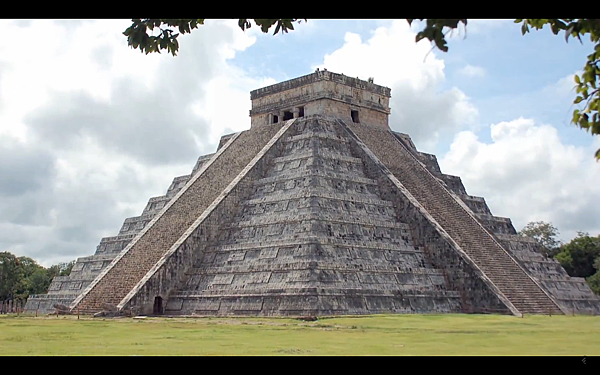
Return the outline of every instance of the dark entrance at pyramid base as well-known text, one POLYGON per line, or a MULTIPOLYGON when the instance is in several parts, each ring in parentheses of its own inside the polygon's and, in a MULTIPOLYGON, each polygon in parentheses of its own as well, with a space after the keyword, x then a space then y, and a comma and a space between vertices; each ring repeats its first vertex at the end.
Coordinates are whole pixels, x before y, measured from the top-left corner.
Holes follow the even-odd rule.
POLYGON ((153 311, 153 315, 163 315, 163 302, 162 297, 158 296, 154 299, 153 311))

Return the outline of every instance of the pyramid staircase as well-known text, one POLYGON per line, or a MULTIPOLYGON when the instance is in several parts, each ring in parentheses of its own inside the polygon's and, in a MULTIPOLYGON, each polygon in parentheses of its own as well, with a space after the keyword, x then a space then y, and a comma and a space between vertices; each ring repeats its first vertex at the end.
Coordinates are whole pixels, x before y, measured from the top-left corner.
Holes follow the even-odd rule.
POLYGON ((372 151, 373 157, 379 160, 393 175, 399 184, 415 199, 456 245, 463 255, 467 256, 476 267, 480 269, 489 285, 499 294, 514 314, 526 313, 535 314, 559 314, 564 313, 557 304, 523 268, 473 216, 470 210, 450 193, 439 180, 430 173, 424 164, 417 159, 400 139, 388 130, 354 124, 342 124, 367 148, 372 151))
POLYGON ((189 229, 248 164, 259 151, 280 131, 280 127, 272 127, 253 129, 234 135, 187 183, 127 246, 73 302, 70 307, 72 311, 87 312, 96 312, 104 309, 106 305, 120 306, 122 301, 169 252, 173 246, 177 247, 182 236, 189 235, 189 229))

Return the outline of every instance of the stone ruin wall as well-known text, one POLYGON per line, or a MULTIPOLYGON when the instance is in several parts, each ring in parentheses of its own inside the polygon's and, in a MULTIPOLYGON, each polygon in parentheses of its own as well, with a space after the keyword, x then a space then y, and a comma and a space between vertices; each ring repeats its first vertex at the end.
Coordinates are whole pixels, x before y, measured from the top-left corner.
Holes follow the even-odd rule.
POLYGON ((358 110, 359 122, 363 124, 367 124, 371 126, 375 126, 388 127, 388 114, 367 108, 363 107, 349 105, 346 103, 330 99, 323 99, 310 102, 305 106, 305 114, 309 115, 316 114, 327 113, 334 117, 336 117, 348 122, 353 122, 350 110, 358 110))
POLYGON ((390 89, 365 81, 325 71, 319 71, 309 75, 253 91, 251 94, 252 106, 250 113, 252 126, 259 126, 271 123, 273 114, 280 116, 278 121, 282 121, 283 111, 292 111, 295 117, 299 117, 298 107, 304 107, 304 116, 319 114, 325 114, 343 119, 352 122, 350 110, 358 111, 359 121, 368 125, 388 127, 390 89))

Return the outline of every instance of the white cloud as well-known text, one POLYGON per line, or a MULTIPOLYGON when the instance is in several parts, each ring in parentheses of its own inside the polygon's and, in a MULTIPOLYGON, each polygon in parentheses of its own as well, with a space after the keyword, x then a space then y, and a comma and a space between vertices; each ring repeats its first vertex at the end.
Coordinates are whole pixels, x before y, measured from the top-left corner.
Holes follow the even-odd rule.
POLYGON ((242 32, 234 20, 211 20, 190 34, 179 37, 181 50, 176 58, 167 53, 146 55, 128 47, 123 32, 130 22, 125 20, 81 21, 58 21, 36 20, 27 22, 0 20, 4 32, 19 38, 0 38, 0 175, 10 177, 0 180, 0 250, 33 257, 45 265, 92 254, 101 237, 115 235, 126 217, 139 215, 150 197, 164 194, 173 177, 190 173, 197 157, 205 153, 214 152, 220 135, 249 128, 249 91, 270 80, 251 78, 229 63, 236 53, 247 48, 257 40, 252 34, 242 32))
POLYGON ((484 68, 477 66, 469 65, 469 64, 458 70, 458 73, 465 76, 470 78, 483 77, 487 74, 484 68))
POLYGON ((378 27, 368 41, 363 42, 358 34, 346 33, 344 46, 325 56, 322 64, 311 68, 326 68, 331 71, 363 79, 374 76, 375 83, 392 88, 390 125, 392 129, 410 134, 419 148, 425 150, 432 150, 442 133, 463 129, 474 124, 477 117, 477 111, 465 94, 457 88, 442 91, 441 86, 445 82, 444 61, 438 58, 431 49, 431 45, 425 41, 415 43, 415 34, 405 20, 394 20, 389 27, 378 27))
POLYGON ((446 173, 460 176, 470 194, 484 197, 494 214, 511 218, 516 228, 520 229, 529 221, 542 221, 551 222, 558 227, 563 238, 567 240, 575 236, 577 230, 600 234, 600 217, 597 212, 600 193, 597 188, 600 184, 600 166, 592 159, 593 151, 600 146, 600 138, 590 147, 577 147, 563 143, 558 135, 557 129, 550 125, 536 124, 530 119, 520 118, 512 121, 490 125, 491 143, 485 143, 479 140, 475 134, 469 131, 461 132, 456 135, 449 151, 440 161, 441 168, 446 173))

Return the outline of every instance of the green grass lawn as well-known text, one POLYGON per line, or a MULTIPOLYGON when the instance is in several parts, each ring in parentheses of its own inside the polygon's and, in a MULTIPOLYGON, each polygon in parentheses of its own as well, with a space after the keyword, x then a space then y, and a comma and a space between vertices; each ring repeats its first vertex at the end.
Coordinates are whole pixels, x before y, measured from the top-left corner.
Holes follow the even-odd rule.
POLYGON ((364 317, 345 317, 324 319, 314 322, 306 322, 292 319, 240 318, 149 318, 138 320, 130 318, 110 319, 69 316, 51 317, 23 317, 0 315, 0 354, 5 355, 600 355, 600 317, 582 316, 527 316, 523 318, 489 315, 380 315, 364 317))

